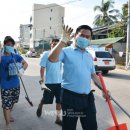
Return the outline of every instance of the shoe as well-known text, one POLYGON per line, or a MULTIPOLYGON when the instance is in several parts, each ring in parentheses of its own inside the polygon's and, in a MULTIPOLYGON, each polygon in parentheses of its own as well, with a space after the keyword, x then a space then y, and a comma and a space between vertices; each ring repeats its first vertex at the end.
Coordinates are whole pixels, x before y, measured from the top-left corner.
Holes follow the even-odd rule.
POLYGON ((56 120, 55 123, 60 126, 62 126, 62 121, 60 120, 56 120))
POLYGON ((36 113, 37 115, 37 117, 41 117, 42 112, 42 108, 39 104, 39 106, 36 113))

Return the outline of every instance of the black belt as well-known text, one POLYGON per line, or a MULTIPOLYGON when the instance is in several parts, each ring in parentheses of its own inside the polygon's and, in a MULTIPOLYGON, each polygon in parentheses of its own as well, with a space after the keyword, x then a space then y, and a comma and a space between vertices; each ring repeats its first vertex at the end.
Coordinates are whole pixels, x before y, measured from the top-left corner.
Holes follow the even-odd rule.
MULTIPOLYGON (((63 88, 63 91, 69 93, 67 94, 71 94, 76 96, 85 97, 86 97, 90 94, 82 94, 71 91, 63 88)), ((91 92, 90 93, 95 91, 96 90, 91 90, 91 92)))

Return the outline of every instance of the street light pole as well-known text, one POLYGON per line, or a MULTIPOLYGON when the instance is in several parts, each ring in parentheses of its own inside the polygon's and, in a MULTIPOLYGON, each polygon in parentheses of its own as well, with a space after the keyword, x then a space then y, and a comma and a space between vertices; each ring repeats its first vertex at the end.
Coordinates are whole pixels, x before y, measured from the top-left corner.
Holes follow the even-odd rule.
POLYGON ((125 67, 127 71, 128 65, 128 54, 129 50, 130 36, 130 0, 128 0, 128 14, 127 27, 127 36, 126 49, 126 62, 125 67))

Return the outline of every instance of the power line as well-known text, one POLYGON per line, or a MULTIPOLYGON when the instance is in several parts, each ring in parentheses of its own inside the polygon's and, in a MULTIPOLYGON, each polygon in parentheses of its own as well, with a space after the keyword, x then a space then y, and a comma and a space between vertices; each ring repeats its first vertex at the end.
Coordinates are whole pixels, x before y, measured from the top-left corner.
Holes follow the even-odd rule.
MULTIPOLYGON (((45 7, 33 10, 33 11, 42 10, 48 8, 52 8, 53 7, 60 6, 58 5, 54 5, 46 7, 45 7)), ((59 5, 65 5, 68 4, 73 3, 79 1, 83 1, 81 0, 72 0, 74 1, 70 1, 62 4, 59 5)))

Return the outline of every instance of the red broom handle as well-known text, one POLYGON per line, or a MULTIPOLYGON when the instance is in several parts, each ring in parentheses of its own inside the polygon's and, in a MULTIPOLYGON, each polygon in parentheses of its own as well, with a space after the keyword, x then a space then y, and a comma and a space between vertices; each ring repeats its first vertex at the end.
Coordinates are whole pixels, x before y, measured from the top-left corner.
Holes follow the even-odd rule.
POLYGON ((112 117, 116 126, 118 126, 118 124, 116 116, 112 105, 109 97, 108 94, 106 87, 104 82, 103 77, 101 73, 98 74, 98 75, 101 83, 104 91, 106 95, 106 99, 108 103, 108 107, 109 106, 112 117))

